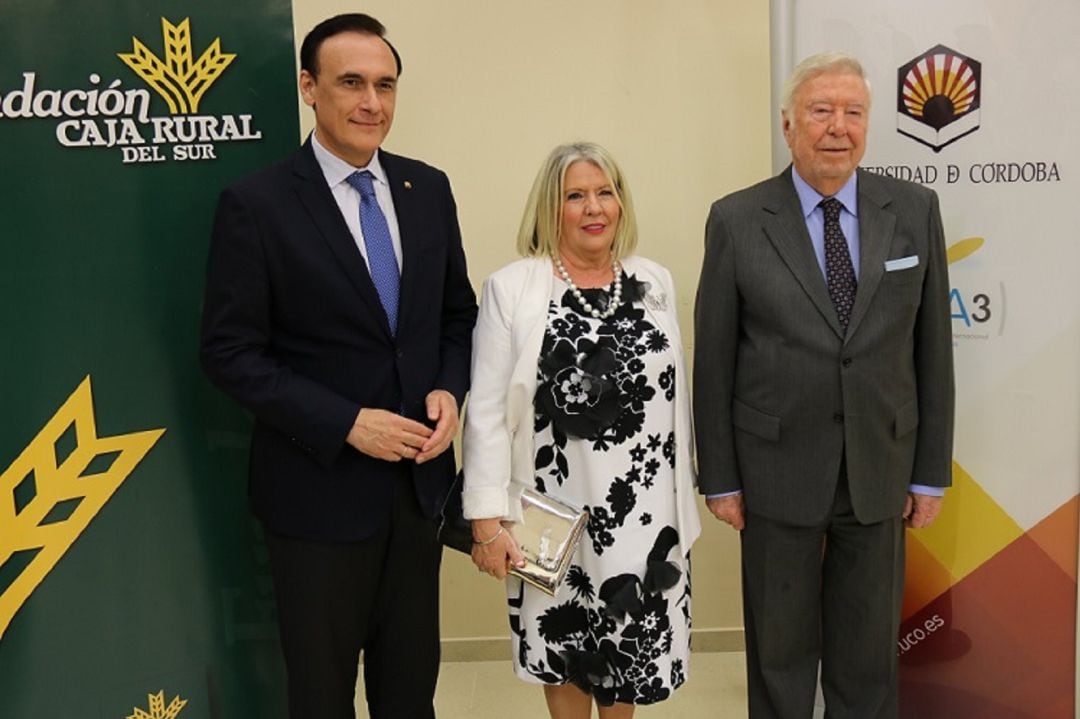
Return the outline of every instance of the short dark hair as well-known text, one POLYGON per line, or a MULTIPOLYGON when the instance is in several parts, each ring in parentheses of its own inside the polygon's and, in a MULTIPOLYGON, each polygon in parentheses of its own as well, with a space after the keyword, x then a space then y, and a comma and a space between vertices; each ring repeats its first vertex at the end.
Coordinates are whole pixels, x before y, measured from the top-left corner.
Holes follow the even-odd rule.
POLYGON ((378 37, 383 40, 392 52, 396 65, 398 77, 402 72, 402 61, 396 49, 385 37, 386 29, 379 21, 368 15, 360 13, 348 13, 334 16, 319 23, 305 36, 300 49, 300 66, 313 76, 318 76, 318 50, 326 39, 345 32, 354 32, 378 37))

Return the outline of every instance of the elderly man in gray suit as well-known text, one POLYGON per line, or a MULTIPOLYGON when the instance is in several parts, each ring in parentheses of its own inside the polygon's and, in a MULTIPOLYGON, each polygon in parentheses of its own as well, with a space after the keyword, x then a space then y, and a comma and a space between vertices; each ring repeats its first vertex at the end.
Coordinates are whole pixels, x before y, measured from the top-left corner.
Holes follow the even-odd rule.
POLYGON ((904 528, 929 526, 951 481, 954 392, 946 254, 937 196, 921 186, 856 170, 864 152, 870 105, 869 84, 857 59, 836 53, 809 57, 794 70, 782 102, 783 129, 793 163, 778 176, 715 202, 711 209, 695 313, 694 407, 701 490, 713 515, 741 531, 750 718, 804 719, 812 716, 819 661, 827 718, 880 719, 897 716, 897 639, 904 575, 904 528))

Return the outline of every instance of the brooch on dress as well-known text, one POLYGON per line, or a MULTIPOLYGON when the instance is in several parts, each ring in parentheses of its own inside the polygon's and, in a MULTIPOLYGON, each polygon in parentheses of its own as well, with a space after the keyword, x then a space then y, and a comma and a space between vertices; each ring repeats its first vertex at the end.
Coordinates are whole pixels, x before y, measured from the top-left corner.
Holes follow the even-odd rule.
POLYGON ((643 280, 639 280, 632 275, 628 278, 631 285, 630 300, 636 300, 640 299, 648 308, 654 311, 667 311, 667 302, 666 293, 662 292, 652 292, 652 283, 643 280))
POLYGON ((667 311, 667 302, 666 293, 660 292, 658 293, 653 293, 645 294, 643 299, 646 306, 655 311, 667 311))

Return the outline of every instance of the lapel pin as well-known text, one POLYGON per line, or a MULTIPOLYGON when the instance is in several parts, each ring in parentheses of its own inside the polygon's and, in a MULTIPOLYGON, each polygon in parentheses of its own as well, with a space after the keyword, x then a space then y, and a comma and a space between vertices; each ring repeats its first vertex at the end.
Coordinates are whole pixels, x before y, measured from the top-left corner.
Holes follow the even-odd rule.
POLYGON ((412 189, 412 184, 409 180, 405 180, 403 184, 405 189, 412 189))

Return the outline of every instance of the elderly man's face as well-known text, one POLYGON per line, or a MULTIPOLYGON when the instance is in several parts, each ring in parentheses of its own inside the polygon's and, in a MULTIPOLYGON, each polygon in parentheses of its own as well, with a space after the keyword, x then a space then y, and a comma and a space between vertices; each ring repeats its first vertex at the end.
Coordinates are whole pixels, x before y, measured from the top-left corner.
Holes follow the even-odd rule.
POLYGON ((855 170, 864 155, 870 100, 865 81, 856 75, 844 72, 826 72, 803 83, 796 92, 791 107, 783 116, 783 129, 786 141, 791 151, 793 163, 800 176, 822 195, 831 196, 843 186, 855 170))

